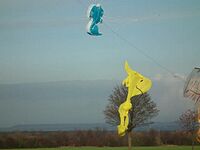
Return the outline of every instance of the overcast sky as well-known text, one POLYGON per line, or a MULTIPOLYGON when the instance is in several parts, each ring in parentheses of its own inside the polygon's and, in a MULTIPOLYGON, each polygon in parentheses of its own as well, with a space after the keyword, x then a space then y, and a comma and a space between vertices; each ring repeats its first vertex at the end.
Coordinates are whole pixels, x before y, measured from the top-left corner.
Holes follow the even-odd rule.
MULTIPOLYGON (((126 59, 132 68, 161 84, 163 83, 168 86, 163 86, 161 90, 168 91, 164 88, 182 90, 183 81, 178 81, 159 65, 183 77, 187 76, 191 72, 194 67, 199 66, 200 62, 200 40, 200 0, 169 0, 165 1, 155 0, 96 0, 96 2, 100 3, 105 12, 103 24, 99 25, 102 36, 96 37, 89 36, 85 30, 88 20, 86 16, 87 8, 92 2, 88 0, 8 0, 0 0, 0 84, 31 83, 58 81, 85 80, 105 80, 122 81, 126 76, 123 66, 126 59), (158 63, 153 62, 152 59, 158 63)), ((174 104, 167 101, 167 95, 177 96, 177 92, 174 91, 169 93, 165 92, 165 97, 162 102, 169 104, 174 104)), ((1 98, 0 105, 5 108, 11 104, 15 107, 17 114, 17 103, 11 101, 7 104, 3 103, 1 98)), ((161 87, 152 87, 155 97, 163 97, 161 93, 157 91, 161 87)), ((163 108, 167 105, 160 102, 163 108)), ((6 115, 2 115, 0 119, 4 119, 6 115)), ((5 120, 3 125, 8 125, 5 120)), ((181 94, 178 99, 182 99, 181 94)), ((90 121, 95 122, 96 120, 90 121)))

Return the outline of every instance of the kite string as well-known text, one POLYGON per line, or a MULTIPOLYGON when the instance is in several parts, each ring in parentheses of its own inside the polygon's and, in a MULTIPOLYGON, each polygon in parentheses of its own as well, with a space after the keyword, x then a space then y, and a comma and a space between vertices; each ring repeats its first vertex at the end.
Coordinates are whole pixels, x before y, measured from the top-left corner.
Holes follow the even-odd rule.
MULTIPOLYGON (((124 37, 122 36, 114 30, 113 30, 111 26, 110 26, 106 23, 104 21, 104 25, 115 35, 120 39, 126 43, 131 47, 144 56, 150 60, 155 64, 170 74, 175 78, 177 78, 185 82, 185 79, 182 77, 178 75, 177 75, 172 71, 166 67, 164 66, 160 63, 154 58, 146 53, 145 51, 140 48, 139 48, 136 46, 131 42, 124 37)), ((82 0, 76 0, 83 6, 81 7, 85 8, 85 5, 82 0)))
POLYGON ((138 51, 136 52, 138 52, 150 60, 158 66, 173 76, 173 77, 178 78, 184 81, 185 81, 183 78, 177 75, 172 71, 166 67, 161 64, 156 60, 152 57, 146 53, 140 48, 139 48, 129 41, 114 30, 106 23, 104 21, 105 26, 114 34, 120 39, 136 50, 138 51))

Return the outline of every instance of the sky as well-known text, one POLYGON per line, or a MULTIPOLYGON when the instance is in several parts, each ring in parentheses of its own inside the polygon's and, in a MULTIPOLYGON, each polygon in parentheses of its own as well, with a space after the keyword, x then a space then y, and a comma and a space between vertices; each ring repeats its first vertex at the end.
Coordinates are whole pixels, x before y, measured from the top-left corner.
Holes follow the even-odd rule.
MULTIPOLYGON (((15 1, 11 0, 0 0, 0 84, 4 85, 9 84, 36 83, 58 81, 72 81, 103 80, 122 81, 126 76, 124 69, 124 63, 126 59, 132 68, 157 82, 169 84, 168 88, 175 87, 179 91, 183 83, 177 84, 177 82, 182 82, 170 75, 170 71, 184 78, 191 72, 193 68, 199 66, 200 60, 200 47, 199 43, 200 35, 200 1, 196 0, 168 0, 166 1, 154 0, 90 0, 19 0, 15 1), (86 26, 89 21, 86 16, 87 8, 91 3, 100 3, 104 10, 103 23, 99 25, 100 31, 103 35, 96 37, 91 36, 86 33, 86 26)), ((175 98, 177 93, 173 91, 170 93, 166 93, 166 99, 170 94, 175 98)), ((5 120, 4 125, 12 125, 18 122, 8 123, 5 120)), ((153 88, 156 98, 161 94, 156 94, 157 89, 153 88)), ((9 102, 15 107, 17 102, 9 102)), ((4 106, 1 99, 0 106, 4 106)), ((164 104, 160 104, 164 109, 164 104)), ((0 117, 5 118, 5 116, 0 117)))

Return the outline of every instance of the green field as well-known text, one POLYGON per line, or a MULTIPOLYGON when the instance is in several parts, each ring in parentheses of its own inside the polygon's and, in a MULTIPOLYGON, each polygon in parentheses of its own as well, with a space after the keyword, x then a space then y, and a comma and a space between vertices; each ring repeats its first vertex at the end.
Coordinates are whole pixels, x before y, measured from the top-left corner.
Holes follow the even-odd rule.
MULTIPOLYGON (((32 149, 34 148, 26 149, 11 149, 14 150, 127 150, 127 147, 63 147, 61 148, 38 148, 32 149)), ((132 150, 190 150, 192 149, 191 146, 161 146, 157 147, 133 147, 132 150)), ((200 150, 200 146, 195 146, 194 150, 200 150)))

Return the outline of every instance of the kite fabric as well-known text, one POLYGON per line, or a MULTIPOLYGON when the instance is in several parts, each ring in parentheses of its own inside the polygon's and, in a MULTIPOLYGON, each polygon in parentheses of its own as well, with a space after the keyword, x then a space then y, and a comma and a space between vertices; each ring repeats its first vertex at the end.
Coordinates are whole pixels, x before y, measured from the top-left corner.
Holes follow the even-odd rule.
MULTIPOLYGON (((196 138, 199 143, 200 143, 200 127, 197 132, 197 137, 196 138)), ((200 106, 198 109, 198 122, 200 126, 200 106)))
POLYGON ((192 72, 190 74, 186 80, 184 88, 184 94, 183 92, 184 97, 189 98, 196 102, 200 102, 200 68, 194 68, 192 72))
POLYGON ((130 68, 127 61, 125 63, 125 71, 127 72, 128 76, 124 79, 123 84, 124 85, 128 88, 128 94, 126 100, 120 105, 118 110, 120 118, 120 125, 118 125, 118 133, 120 136, 124 136, 125 135, 127 130, 128 130, 129 118, 129 111, 130 111, 132 107, 131 98, 134 96, 139 95, 145 93, 151 88, 152 84, 151 80, 147 78, 135 71, 130 68))
POLYGON ((98 24, 103 22, 102 18, 104 13, 104 11, 101 6, 100 4, 93 4, 91 5, 90 5, 87 12, 87 16, 90 20, 88 24, 87 25, 86 29, 88 34, 96 36, 102 35, 99 31, 99 29, 97 25, 98 24))

